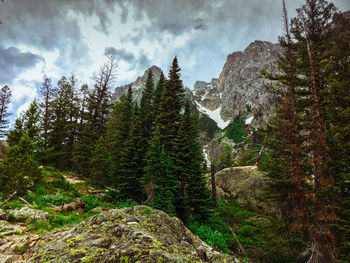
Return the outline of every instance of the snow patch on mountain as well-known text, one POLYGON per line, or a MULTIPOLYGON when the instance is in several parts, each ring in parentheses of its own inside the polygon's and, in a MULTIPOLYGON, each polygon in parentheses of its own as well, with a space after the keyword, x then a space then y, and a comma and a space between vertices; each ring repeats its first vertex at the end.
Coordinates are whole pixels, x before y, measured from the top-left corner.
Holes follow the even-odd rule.
POLYGON ((215 121, 217 124, 219 128, 223 129, 229 125, 230 121, 231 120, 225 121, 221 118, 220 111, 221 111, 221 107, 218 107, 218 108, 214 110, 210 110, 206 108, 201 105, 196 101, 196 105, 198 106, 199 113, 200 112, 204 114, 208 115, 208 117, 215 121))

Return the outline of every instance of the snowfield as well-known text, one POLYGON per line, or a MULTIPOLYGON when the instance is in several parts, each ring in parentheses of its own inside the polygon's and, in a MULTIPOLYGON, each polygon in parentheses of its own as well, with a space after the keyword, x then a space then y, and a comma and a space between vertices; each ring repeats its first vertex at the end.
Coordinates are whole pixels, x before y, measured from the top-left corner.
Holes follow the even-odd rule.
POLYGON ((229 125, 230 121, 231 120, 225 121, 221 118, 220 112, 221 110, 221 107, 217 108, 216 110, 212 111, 206 108, 201 105, 196 101, 196 105, 198 106, 198 110, 202 113, 208 115, 209 117, 210 118, 216 122, 219 128, 223 129, 229 125))

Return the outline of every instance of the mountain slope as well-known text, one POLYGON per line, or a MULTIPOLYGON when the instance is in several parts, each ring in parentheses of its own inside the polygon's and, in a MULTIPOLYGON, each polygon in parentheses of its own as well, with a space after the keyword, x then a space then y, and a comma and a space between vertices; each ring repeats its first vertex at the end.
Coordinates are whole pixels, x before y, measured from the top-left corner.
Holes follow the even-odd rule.
POLYGON ((207 114, 215 119, 221 129, 226 127, 231 121, 240 116, 247 118, 252 117, 251 122, 252 126, 258 126, 264 124, 275 110, 274 97, 268 90, 271 85, 271 81, 267 80, 261 75, 260 70, 265 69, 272 73, 277 73, 276 63, 278 52, 281 51, 279 45, 264 41, 255 41, 248 46, 244 51, 235 52, 229 55, 218 79, 212 79, 210 83, 199 81, 195 83, 193 91, 196 103, 199 107, 200 111, 207 114))

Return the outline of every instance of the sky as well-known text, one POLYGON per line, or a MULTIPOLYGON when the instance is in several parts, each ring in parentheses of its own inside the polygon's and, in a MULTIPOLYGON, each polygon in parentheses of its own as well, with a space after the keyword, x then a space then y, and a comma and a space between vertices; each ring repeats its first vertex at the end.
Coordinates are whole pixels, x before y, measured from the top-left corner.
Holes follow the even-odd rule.
MULTIPOLYGON (((150 66, 157 65, 167 74, 174 55, 178 58, 184 85, 191 88, 196 80, 208 81, 219 76, 227 56, 233 52, 242 50, 255 40, 277 42, 282 26, 282 0, 72 0, 0 0, 0 86, 8 85, 12 91, 12 101, 10 108, 13 118, 26 109, 32 100, 38 96, 44 73, 55 82, 62 76, 70 76, 73 72, 82 84, 92 84, 92 77, 107 60, 107 56, 113 55, 118 59, 117 80, 115 85, 119 86, 132 82, 150 66)), ((304 4, 303 0, 285 0, 290 18, 296 15, 295 9, 304 4)), ((350 11, 350 0, 334 0, 333 2, 340 11, 350 11)))

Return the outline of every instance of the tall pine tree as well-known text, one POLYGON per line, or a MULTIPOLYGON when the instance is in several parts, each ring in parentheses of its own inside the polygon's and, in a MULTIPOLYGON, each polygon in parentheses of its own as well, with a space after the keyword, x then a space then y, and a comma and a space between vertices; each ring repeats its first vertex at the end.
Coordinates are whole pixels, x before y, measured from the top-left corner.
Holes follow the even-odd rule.
POLYGON ((170 154, 172 151, 174 142, 176 138, 180 122, 181 116, 181 110, 183 106, 184 89, 180 77, 180 69, 178 63, 177 57, 175 57, 169 72, 169 79, 166 84, 162 93, 159 109, 159 114, 157 117, 157 125, 160 133, 160 137, 161 143, 165 147, 165 151, 170 154))

